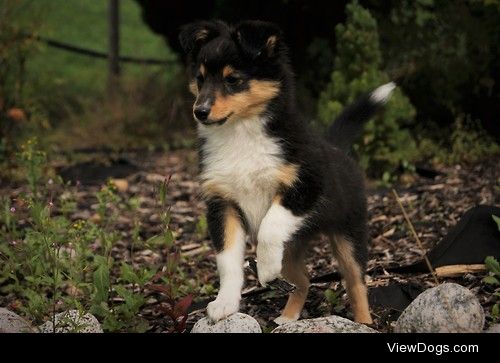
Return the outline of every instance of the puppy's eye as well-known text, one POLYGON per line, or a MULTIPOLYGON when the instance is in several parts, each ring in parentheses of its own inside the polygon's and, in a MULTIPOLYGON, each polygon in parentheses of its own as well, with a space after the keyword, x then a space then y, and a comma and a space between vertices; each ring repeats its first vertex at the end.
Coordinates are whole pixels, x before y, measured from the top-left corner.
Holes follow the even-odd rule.
POLYGON ((225 82, 229 85, 232 86, 242 83, 241 82, 241 78, 231 75, 224 77, 225 82))
POLYGON ((198 83, 199 84, 203 83, 204 79, 203 75, 202 74, 198 74, 196 77, 196 80, 198 83))

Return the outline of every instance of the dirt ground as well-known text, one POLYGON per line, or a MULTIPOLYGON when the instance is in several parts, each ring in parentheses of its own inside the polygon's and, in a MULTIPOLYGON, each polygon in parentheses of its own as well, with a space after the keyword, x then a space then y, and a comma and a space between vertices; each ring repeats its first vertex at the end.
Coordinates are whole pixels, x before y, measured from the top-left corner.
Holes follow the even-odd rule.
MULTIPOLYGON (((195 228, 205 209, 199 194, 199 187, 196 181, 197 167, 196 153, 192 151, 173 151, 158 153, 139 152, 115 154, 90 154, 86 156, 90 161, 70 167, 57 165, 59 173, 67 180, 79 180, 81 184, 79 193, 78 210, 72 217, 76 220, 90 218, 96 203, 93 196, 108 177, 127 179, 128 187, 122 193, 125 198, 139 197, 140 205, 139 212, 145 239, 160 231, 159 217, 153 207, 156 203, 155 188, 166 176, 171 176, 168 197, 172 215, 171 227, 176 233, 176 243, 183 255, 182 267, 188 275, 196 276, 200 283, 218 286, 214 254, 207 236, 202 236, 195 228), (100 167, 96 160, 108 160, 100 167)), ((432 249, 468 209, 479 204, 500 205, 498 160, 491 159, 477 164, 439 168, 434 175, 417 175, 406 178, 406 184, 397 185, 396 189, 426 249, 432 249)), ((368 199, 371 242, 368 266, 368 284, 370 288, 400 282, 405 283, 410 282, 421 288, 433 287, 434 283, 430 274, 406 275, 389 273, 385 270, 390 267, 406 265, 421 258, 422 252, 410 234, 390 189, 374 187, 374 183, 369 183, 368 199)), ((278 290, 261 290, 253 273, 247 271, 241 311, 255 317, 267 331, 275 325, 271 320, 278 316, 286 301, 286 294, 278 290)), ((348 303, 343 290, 338 301, 333 307, 325 298, 325 290, 330 289, 337 291, 343 288, 339 281, 314 282, 301 318, 310 318, 336 314, 352 319, 348 303)), ((316 241, 311 247, 307 265, 312 279, 337 270, 327 244, 323 241, 316 241)), ((484 272, 443 280, 453 281, 470 288, 477 294, 487 313, 491 309, 490 293, 481 282, 484 272)), ((168 322, 158 309, 158 301, 152 297, 141 313, 150 323, 152 332, 162 332, 168 330, 168 322)), ((131 216, 122 215, 117 226, 122 231, 123 239, 116 247, 115 255, 130 259, 130 245, 133 220, 131 216)), ((205 315, 204 306, 216 296, 214 292, 205 293, 200 292, 192 306, 188 321, 188 332, 197 320, 205 315)), ((375 306, 374 310, 375 326, 381 331, 391 331, 391 323, 399 313, 375 306)), ((166 257, 145 249, 133 253, 134 264, 159 264, 166 257)), ((247 257, 254 257, 255 246, 248 244, 247 257)))

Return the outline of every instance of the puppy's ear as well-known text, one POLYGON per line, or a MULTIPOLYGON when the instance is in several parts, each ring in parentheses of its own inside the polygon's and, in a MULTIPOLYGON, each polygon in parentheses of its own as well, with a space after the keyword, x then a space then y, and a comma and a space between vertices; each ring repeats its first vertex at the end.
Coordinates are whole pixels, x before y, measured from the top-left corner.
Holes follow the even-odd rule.
POLYGON ((235 30, 236 39, 242 51, 253 59, 262 58, 273 58, 280 54, 282 43, 282 33, 279 27, 272 23, 260 21, 246 21, 239 23, 235 30))
POLYGON ((202 46, 211 40, 219 35, 220 31, 218 28, 220 24, 215 22, 203 21, 188 24, 182 27, 179 36, 179 40, 183 50, 185 54, 191 56, 195 56, 202 46))

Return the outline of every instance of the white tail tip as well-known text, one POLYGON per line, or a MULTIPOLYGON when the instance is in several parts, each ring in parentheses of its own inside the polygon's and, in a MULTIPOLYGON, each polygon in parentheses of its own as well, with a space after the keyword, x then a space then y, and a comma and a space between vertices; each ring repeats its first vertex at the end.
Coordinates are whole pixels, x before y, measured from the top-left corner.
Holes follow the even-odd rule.
POLYGON ((389 82, 375 89, 370 95, 370 100, 375 103, 379 104, 383 104, 387 102, 391 95, 392 91, 396 88, 396 84, 393 82, 389 82))

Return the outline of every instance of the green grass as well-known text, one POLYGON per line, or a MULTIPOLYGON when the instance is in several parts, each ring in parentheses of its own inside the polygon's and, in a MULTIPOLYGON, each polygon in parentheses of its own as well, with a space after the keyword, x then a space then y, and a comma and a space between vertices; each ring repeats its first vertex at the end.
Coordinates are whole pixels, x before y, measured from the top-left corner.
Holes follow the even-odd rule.
MULTIPOLYGON (((107 48, 107 0, 70 0, 66 1, 44 0, 19 0, 18 15, 14 21, 20 25, 29 24, 31 28, 34 22, 38 25, 40 35, 63 42, 99 51, 106 52, 107 48)), ((74 94, 82 96, 99 95, 105 88, 107 77, 107 60, 87 57, 48 47, 40 44, 27 62, 27 79, 35 86, 41 87, 49 90, 63 88, 74 94)), ((153 33, 142 20, 140 6, 133 0, 120 0, 120 33, 121 55, 163 59, 175 59, 175 55, 170 51, 163 38, 153 33)), ((122 65, 123 78, 128 80, 138 77, 147 72, 160 70, 158 66, 122 65)))

